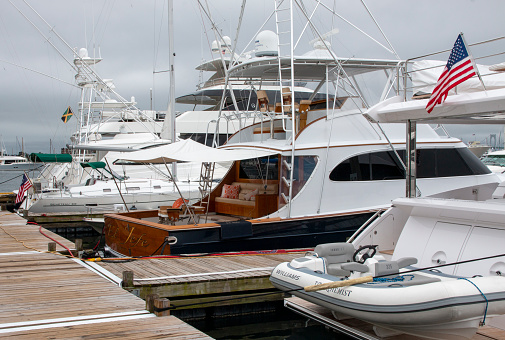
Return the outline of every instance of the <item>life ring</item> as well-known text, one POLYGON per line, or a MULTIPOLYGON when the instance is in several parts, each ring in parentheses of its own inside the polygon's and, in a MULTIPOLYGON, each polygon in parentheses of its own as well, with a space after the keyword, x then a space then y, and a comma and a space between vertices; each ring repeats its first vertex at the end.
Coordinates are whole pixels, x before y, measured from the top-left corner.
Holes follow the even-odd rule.
POLYGON ((180 208, 183 204, 184 202, 187 203, 190 201, 188 200, 183 200, 183 198, 180 198, 178 199, 173 203, 172 208, 176 208, 174 209, 180 208))

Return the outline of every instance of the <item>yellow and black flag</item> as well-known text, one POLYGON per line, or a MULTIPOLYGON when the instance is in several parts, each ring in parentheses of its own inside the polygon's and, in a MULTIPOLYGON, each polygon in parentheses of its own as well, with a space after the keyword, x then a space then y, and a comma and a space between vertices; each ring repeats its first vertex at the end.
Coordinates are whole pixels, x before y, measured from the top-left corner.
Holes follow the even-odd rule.
POLYGON ((68 123, 67 122, 73 115, 73 113, 70 106, 69 106, 64 113, 61 118, 61 119, 64 123, 68 123))

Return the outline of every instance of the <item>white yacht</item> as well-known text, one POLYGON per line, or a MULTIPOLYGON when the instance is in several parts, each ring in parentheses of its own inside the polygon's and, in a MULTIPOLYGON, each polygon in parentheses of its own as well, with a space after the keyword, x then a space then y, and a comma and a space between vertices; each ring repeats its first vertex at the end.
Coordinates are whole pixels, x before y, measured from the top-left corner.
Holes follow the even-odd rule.
MULTIPOLYGON (((339 58, 329 51, 318 49, 302 55, 281 56, 278 51, 250 58, 228 69, 229 79, 246 79, 255 86, 258 110, 257 121, 250 125, 244 125, 218 149, 220 156, 209 150, 201 150, 193 155, 166 152, 141 156, 135 153, 125 153, 122 158, 133 161, 191 161, 213 162, 237 157, 232 167, 222 180, 198 205, 209 213, 196 225, 174 225, 152 224, 160 211, 152 211, 152 215, 120 214, 105 215, 106 244, 116 253, 147 257, 164 248, 159 245, 168 241, 170 254, 204 253, 231 251, 312 247, 322 242, 343 241, 378 210, 389 207, 392 200, 405 194, 406 158, 407 143, 403 124, 381 124, 371 118, 371 112, 397 99, 386 99, 389 90, 404 81, 397 76, 405 74, 407 65, 404 61, 377 59, 339 58), (358 77, 384 75, 386 80, 382 100, 372 107, 356 81, 358 77), (298 82, 314 82, 315 94, 326 84, 335 84, 335 93, 323 95, 324 101, 304 100, 297 102, 293 90, 298 82), (142 247, 123 243, 128 224, 144 235, 147 243, 142 247), (272 103, 259 85, 265 82, 278 84, 277 102, 272 103), (255 153, 254 159, 246 157, 255 153)), ((451 198, 460 191, 478 196, 492 193, 500 181, 460 140, 438 134, 428 125, 418 125, 417 132, 419 173, 416 188, 416 196, 438 195, 451 198)), ((234 110, 238 121, 249 119, 241 110, 234 110)), ((395 94, 400 95, 400 87, 395 94)))

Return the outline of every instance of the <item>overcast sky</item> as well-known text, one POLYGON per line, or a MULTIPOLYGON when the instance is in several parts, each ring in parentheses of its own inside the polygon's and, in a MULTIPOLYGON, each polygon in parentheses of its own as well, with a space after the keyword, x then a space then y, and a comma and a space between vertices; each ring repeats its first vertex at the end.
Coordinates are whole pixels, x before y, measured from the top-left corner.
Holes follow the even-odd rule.
MULTIPOLYGON (((50 139, 58 149, 69 142, 69 136, 76 128, 75 117, 65 125, 60 119, 67 106, 77 109, 79 90, 73 86, 75 73, 68 63, 73 59, 72 48, 87 47, 91 56, 100 54, 103 59, 97 66, 97 72, 102 78, 113 79, 118 93, 127 99, 134 95, 140 109, 150 109, 150 88, 154 91, 153 107, 157 110, 166 110, 168 101, 168 73, 152 73, 166 70, 168 64, 167 21, 166 0, 124 0, 116 1, 94 0, 60 0, 42 1, 2 0, 0 4, 0 99, 0 132, 8 152, 20 152, 22 138, 26 152, 49 152, 50 139), (66 46, 56 35, 60 35, 71 48, 66 46), (35 14, 27 4, 31 5, 40 15, 35 14)), ((426 0, 364 0, 401 59, 405 59, 451 48, 459 32, 463 32, 469 44, 505 35, 505 0, 426 0)), ((209 44, 214 39, 208 22, 195 0, 174 1, 176 96, 194 91, 201 75, 194 68, 204 59, 212 59, 209 44)), ((394 59, 395 57, 364 37, 339 18, 331 18, 327 13, 316 16, 314 21, 322 33, 337 27, 340 32, 332 37, 332 45, 338 56, 394 59)), ((252 0, 247 3, 237 50, 251 50, 253 46, 246 46, 273 10, 273 1, 252 0)), ((323 2, 370 34, 382 43, 386 43, 359 1, 344 0, 323 2)), ((214 20, 225 36, 235 37, 241 1, 209 1, 208 5, 214 20)), ((501 134, 503 126, 470 127, 447 127, 452 135, 467 140, 484 140, 491 133, 501 134)), ((306 36, 297 51, 300 55, 309 49, 308 41, 314 37, 306 36)), ((501 57, 480 62, 491 64, 505 61, 501 57)), ((502 41, 493 51, 505 52, 505 45, 502 41)), ((274 22, 270 21, 264 29, 275 30, 274 22)), ((313 8, 312 1, 306 0, 307 8, 313 8)), ((203 80, 212 75, 205 73, 203 80)), ((177 110, 186 109, 178 105, 177 110)))

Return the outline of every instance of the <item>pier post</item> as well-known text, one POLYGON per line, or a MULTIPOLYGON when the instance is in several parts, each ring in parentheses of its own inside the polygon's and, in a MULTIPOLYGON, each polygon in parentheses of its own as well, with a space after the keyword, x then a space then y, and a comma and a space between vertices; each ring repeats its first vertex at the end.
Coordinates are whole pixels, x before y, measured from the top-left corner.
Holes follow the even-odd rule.
POLYGON ((48 245, 48 251, 51 252, 55 252, 56 250, 56 242, 49 242, 48 245))
POLYGON ((154 301, 157 299, 159 299, 159 295, 157 294, 150 294, 146 296, 146 311, 147 309, 150 313, 154 313, 154 301))
MULTIPOLYGON (((169 299, 163 298, 162 299, 158 299, 154 300, 154 307, 157 308, 161 309, 163 308, 167 308, 170 306, 170 302, 169 299)), ((166 311, 155 311, 155 315, 159 317, 160 316, 168 316, 170 315, 170 311, 168 310, 164 310, 166 311)))
POLYGON ((134 287, 134 282, 133 284, 134 279, 134 275, 133 271, 123 271, 122 274, 123 278, 122 283, 122 287, 125 289, 134 287))
POLYGON ((78 252, 83 250, 83 240, 81 239, 75 239, 75 250, 78 252))

